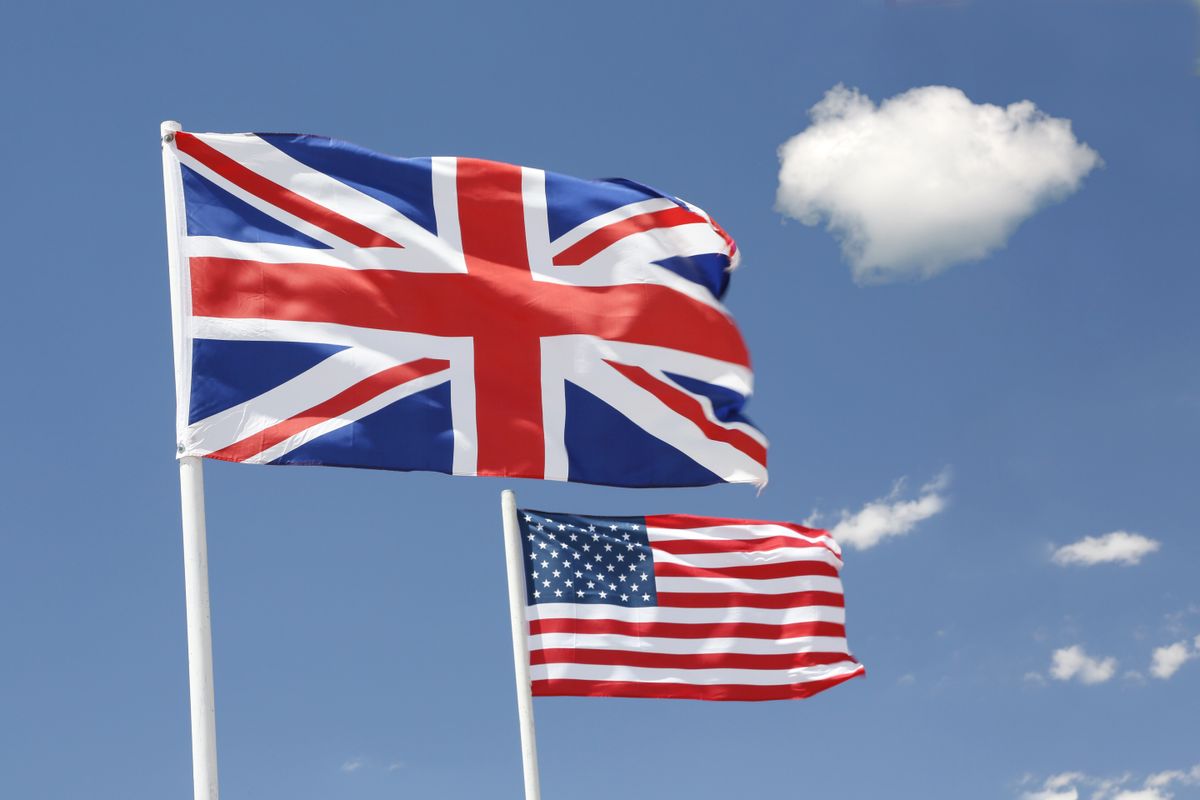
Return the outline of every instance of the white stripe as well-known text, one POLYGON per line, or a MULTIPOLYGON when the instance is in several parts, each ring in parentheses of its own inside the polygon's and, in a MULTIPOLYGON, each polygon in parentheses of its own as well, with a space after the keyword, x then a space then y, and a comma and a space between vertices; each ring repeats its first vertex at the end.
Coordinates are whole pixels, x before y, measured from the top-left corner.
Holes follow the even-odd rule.
POLYGON ((726 622, 740 622, 775 625, 809 622, 825 622, 845 624, 844 608, 831 606, 806 606, 788 609, 730 608, 676 608, 660 606, 631 608, 602 604, 538 603, 527 607, 527 617, 530 621, 555 619, 608 620, 631 622, 660 622, 694 624, 708 624, 726 622))
POLYGON ((329 419, 308 428, 250 458, 244 459, 244 463, 268 463, 315 439, 353 423, 402 399, 444 382, 449 379, 449 370, 444 370, 439 372, 424 376, 400 385, 380 394, 357 407, 346 412, 335 418, 329 419))
POLYGON ((664 669, 601 665, 571 664, 544 664, 531 666, 532 680, 561 679, 575 679, 595 681, 626 681, 656 683, 701 685, 730 684, 770 686, 810 682, 850 675, 862 669, 862 665, 849 661, 834 664, 778 670, 714 669, 664 669))
POLYGON ((780 548, 763 551, 745 551, 718 553, 675 554, 656 549, 654 553, 655 563, 668 563, 707 568, 738 566, 747 566, 799 562, 821 562, 839 569, 842 565, 841 559, 824 548, 818 547, 807 547, 803 548, 780 548))
POLYGON ((587 220, 553 241, 553 252, 557 254, 572 246, 596 231, 632 217, 678 207, 675 203, 665 198, 652 198, 623 206, 587 220))
POLYGON ((792 537, 809 543, 823 545, 832 549, 837 553, 841 552, 840 546, 833 538, 823 531, 815 531, 811 534, 804 534, 783 526, 764 523, 760 524, 730 525, 700 527, 683 529, 659 527, 648 525, 646 531, 651 543, 659 541, 705 539, 715 540, 750 539, 783 536, 792 537))
POLYGON ((250 134, 197 134, 196 138, 248 169, 301 197, 333 211, 393 240, 396 235, 407 236, 412 229, 423 230, 397 210, 373 197, 295 159, 256 135, 250 134))
POLYGON ((656 585, 659 592, 703 593, 716 592, 737 592, 759 594, 781 594, 797 592, 826 592, 842 594, 842 585, 840 579, 824 576, 800 576, 794 577, 759 580, 728 578, 686 578, 656 577, 656 585))
MULTIPOLYGON (((727 443, 710 439, 690 420, 672 411, 649 392, 634 384, 603 361, 596 360, 587 371, 576 370, 573 381, 618 411, 639 427, 686 455, 725 481, 764 484, 767 476, 765 467, 740 450, 727 443)), ((582 359, 587 355, 579 352, 576 359, 582 359)))
POLYGON ((188 238, 189 256, 237 259, 275 264, 311 264, 353 270, 389 270, 419 273, 465 274, 465 262, 459 253, 449 250, 434 253, 411 247, 401 250, 393 248, 363 248, 341 245, 327 249, 323 249, 268 242, 242 242, 211 236, 193 236, 188 238))
POLYGON ((845 638, 829 637, 800 637, 778 640, 728 637, 722 638, 688 639, 627 636, 611 634, 586 634, 552 633, 528 637, 530 650, 560 648, 622 650, 679 654, 694 653, 727 653, 770 654, 812 652, 849 653, 845 638))

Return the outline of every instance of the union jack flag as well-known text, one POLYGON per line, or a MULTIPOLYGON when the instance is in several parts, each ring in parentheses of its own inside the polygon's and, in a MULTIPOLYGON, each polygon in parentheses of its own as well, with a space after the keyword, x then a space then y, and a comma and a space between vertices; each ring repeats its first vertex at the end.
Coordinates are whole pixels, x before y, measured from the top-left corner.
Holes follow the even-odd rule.
POLYGON ((564 480, 623 486, 674 486, 766 481, 766 439, 741 413, 753 383, 748 354, 736 326, 720 302, 737 255, 735 242, 700 208, 628 180, 584 181, 536 169, 468 158, 401 159, 319 136, 270 134, 202 134, 178 132, 163 142, 171 236, 176 365, 178 454, 260 464, 309 464, 564 480))

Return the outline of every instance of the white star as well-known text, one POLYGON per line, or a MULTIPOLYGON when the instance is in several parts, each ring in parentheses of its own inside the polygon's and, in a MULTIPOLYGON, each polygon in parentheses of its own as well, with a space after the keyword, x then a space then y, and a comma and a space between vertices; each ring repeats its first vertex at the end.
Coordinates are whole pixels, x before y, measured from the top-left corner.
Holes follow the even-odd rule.
POLYGON ((583 551, 590 551, 590 545, 586 544, 585 543, 582 547, 583 551))
POLYGON ((557 597, 561 597, 562 595, 562 590, 560 590, 556 589, 554 593, 556 598, 557 597))
POLYGON ((559 570, 554 570, 552 574, 552 576, 556 578, 560 577, 560 573, 559 570))
POLYGON ((589 562, 584 565, 584 569, 589 571, 593 568, 593 564, 589 562))
POLYGON ((528 522, 532 522, 532 517, 528 514, 524 516, 524 521, 528 522))
POLYGON ((576 541, 578 537, 577 534, 573 533, 571 534, 570 535, 570 541, 573 541, 572 542, 576 541))
POLYGON ((602 581, 605 579, 603 574, 601 573, 597 573, 596 578, 597 580, 602 581))
POLYGON ((636 584, 636 583, 631 585, 631 590, 636 591, 639 589, 639 584, 636 584))
POLYGON ((594 589, 595 585, 594 582, 588 581, 587 585, 589 589, 594 589))
POLYGON ((589 525, 588 530, 589 532, 593 532, 597 529, 595 525, 589 525))
POLYGON ((628 566, 630 567, 630 571, 636 571, 638 568, 636 563, 632 563, 628 566))
POLYGON ((583 573, 582 572, 577 570, 575 573, 575 577, 577 578, 581 578, 583 577, 583 573))
POLYGON ((534 534, 530 533, 527 537, 528 541, 532 542, 533 540, 534 542, 535 538, 534 534))
POLYGON ((561 531, 566 530, 567 526, 568 525, 563 524, 559 524, 557 528, 561 531))
POLYGON ((540 598, 540 591, 535 590, 533 594, 535 599, 540 598))
POLYGON ((642 597, 643 601, 648 601, 651 599, 650 598, 649 594, 643 594, 642 597))
POLYGON ((626 544, 627 550, 633 550, 635 546, 633 543, 626 544))
POLYGON ((618 554, 616 558, 617 558, 618 561, 624 561, 624 555, 622 554, 618 554))
POLYGON ((539 531, 540 531, 544 530, 544 525, 540 523, 534 528, 539 531))
POLYGON ((584 593, 585 594, 583 590, 577 590, 577 596, 581 598, 584 597, 584 593))
POLYGON ((558 556, 558 551, 556 550, 552 550, 551 553, 551 557, 553 558, 557 558, 558 556))
POLYGON ((564 568, 570 568, 571 564, 572 563, 568 560, 564 560, 562 564, 564 568))
POLYGON ((614 524, 610 526, 610 529, 613 531, 617 531, 618 529, 618 525, 614 524))
POLYGON ((612 549, 612 545, 608 543, 607 542, 604 546, 605 551, 611 551, 612 549))
POLYGON ((633 530, 639 530, 640 525, 636 524, 631 524, 632 531, 633 530))
POLYGON ((629 533, 625 533, 624 535, 623 533, 623 540, 628 541, 630 540, 630 535, 629 533))
MULTIPOLYGON (((600 535, 595 533, 594 532, 592 537, 593 541, 597 541, 600 539, 600 535)), ((594 530, 594 525, 593 528, 594 530)))
POLYGON ((617 588, 616 584, 609 584, 609 586, 610 590, 615 591, 617 588))
POLYGON ((614 565, 609 564, 607 567, 608 571, 611 572, 615 570, 615 569, 614 565))
POLYGON ((534 571, 533 573, 532 571, 532 576, 535 580, 536 579, 540 576, 540 572, 534 571))
POLYGON ((626 575, 620 575, 619 577, 619 581, 624 582, 626 581, 627 577, 626 575))
POLYGON ((641 573, 641 576, 642 580, 647 580, 647 576, 646 573, 641 573))
POLYGON ((620 597, 623 602, 624 602, 628 601, 629 597, 629 596, 625 594, 621 594, 620 597))
POLYGON ((547 588, 549 588, 550 584, 550 580, 543 580, 543 586, 547 588))
POLYGON ((548 568, 549 566, 549 562, 544 560, 540 563, 543 568, 548 568))
POLYGON ((646 554, 644 553, 639 553, 639 560, 645 560, 646 558, 646 554))
POLYGON ((599 596, 601 599, 605 599, 607 597, 607 593, 603 591, 599 591, 599 596))
POLYGON ((538 542, 540 550, 541 549, 546 549, 548 546, 547 542, 538 542))
POLYGON ((569 587, 573 586, 573 581, 569 579, 568 579, 566 580, 565 581, 565 586, 569 587))
POLYGON ((536 553, 534 553, 530 552, 530 559, 534 561, 536 561, 537 557, 536 553))

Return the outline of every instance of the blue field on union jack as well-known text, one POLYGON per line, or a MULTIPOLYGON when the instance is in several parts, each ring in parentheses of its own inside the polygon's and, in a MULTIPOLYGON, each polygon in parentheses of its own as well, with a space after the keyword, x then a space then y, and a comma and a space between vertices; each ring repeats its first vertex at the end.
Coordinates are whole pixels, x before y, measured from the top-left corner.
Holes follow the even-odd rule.
POLYGON ((766 481, 766 440, 742 412, 754 380, 743 339, 721 302, 738 255, 735 243, 701 208, 628 180, 586 181, 531 168, 469 158, 395 158, 317 135, 203 134, 179 132, 165 144, 168 174, 175 177, 172 279, 175 326, 178 453, 246 463, 323 465, 549 479, 624 486, 677 486, 766 481))

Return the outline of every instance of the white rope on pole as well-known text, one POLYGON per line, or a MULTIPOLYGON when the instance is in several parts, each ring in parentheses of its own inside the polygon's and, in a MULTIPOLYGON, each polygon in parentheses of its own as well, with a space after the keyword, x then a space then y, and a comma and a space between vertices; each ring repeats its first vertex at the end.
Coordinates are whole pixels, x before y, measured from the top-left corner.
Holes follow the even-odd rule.
POLYGON ((519 525, 515 495, 511 490, 503 490, 501 497, 514 661, 525 793, 526 800, 541 800, 528 648, 526 612, 526 594, 519 525))

